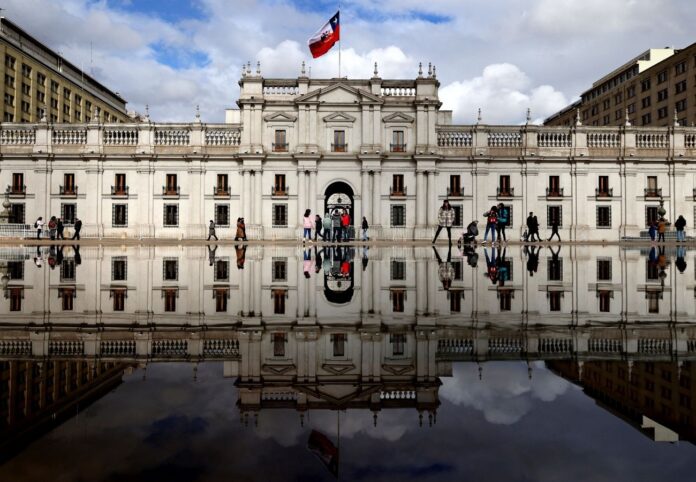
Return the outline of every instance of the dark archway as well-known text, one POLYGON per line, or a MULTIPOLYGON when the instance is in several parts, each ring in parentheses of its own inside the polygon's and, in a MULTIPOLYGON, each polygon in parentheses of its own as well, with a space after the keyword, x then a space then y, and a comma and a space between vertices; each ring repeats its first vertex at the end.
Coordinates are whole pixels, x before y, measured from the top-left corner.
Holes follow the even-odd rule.
POLYGON ((325 249, 324 252, 325 259, 330 265, 330 269, 324 271, 324 293, 326 298, 330 303, 339 304, 345 304, 351 302, 354 292, 354 249, 347 246, 333 246, 325 249))
POLYGON ((327 212, 333 212, 334 209, 346 209, 352 220, 354 221, 354 192, 350 185, 341 181, 336 181, 328 186, 325 192, 325 209, 324 214, 327 212))

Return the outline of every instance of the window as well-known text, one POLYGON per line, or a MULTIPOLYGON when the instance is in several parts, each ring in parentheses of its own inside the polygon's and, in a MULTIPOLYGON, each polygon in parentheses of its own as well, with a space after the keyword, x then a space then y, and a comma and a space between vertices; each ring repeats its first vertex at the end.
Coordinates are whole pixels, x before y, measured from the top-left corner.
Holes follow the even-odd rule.
POLYGON ((274 314, 285 314, 286 303, 287 291, 286 289, 272 289, 272 295, 274 306, 274 314))
POLYGON ((651 81, 650 79, 646 79, 642 81, 641 82, 641 92, 644 92, 650 90, 651 86, 651 81))
POLYGON ((229 281, 229 261, 226 259, 219 259, 215 261, 214 281, 229 281))
POLYGON ((38 74, 37 72, 37 77, 36 79, 39 86, 45 87, 46 77, 45 75, 39 72, 38 74))
POLYGON ((75 281, 76 273, 76 267, 74 258, 68 258, 63 260, 60 267, 60 282, 66 282, 75 281))
POLYGON ((64 104, 63 107, 63 114, 68 115, 70 114, 70 106, 68 104, 64 104))
POLYGON ((15 68, 16 59, 12 56, 6 53, 5 58, 5 64, 7 68, 14 70, 15 68))
POLYGON ((227 312, 227 308, 229 295, 229 288, 215 288, 214 291, 215 302, 216 308, 216 312, 220 313, 221 312, 227 312))
POLYGON ((514 296, 514 290, 510 289, 498 289, 499 307, 500 311, 511 311, 511 301, 514 296))
POLYGON ((64 176, 63 190, 62 194, 75 194, 76 192, 75 177, 74 173, 65 173, 64 176))
POLYGON ((164 214, 163 225, 166 227, 174 227, 178 226, 179 221, 178 204, 164 204, 164 214))
POLYGON ((406 191, 404 185, 404 174, 394 174, 392 180, 392 184, 391 195, 405 195, 406 191))
POLYGON ((399 259, 391 259, 391 272, 390 279, 394 281, 395 280, 401 281, 406 279, 406 264, 405 260, 399 259))
POLYGON ((630 115, 631 114, 635 113, 635 103, 632 103, 627 106, 627 111, 630 115))
POLYGON ((686 80, 683 80, 675 84, 675 92, 678 94, 683 92, 686 91, 687 87, 687 83, 686 80))
POLYGON ((611 281, 612 277, 612 258, 598 258, 597 261, 597 281, 611 281))
POLYGON ((390 289, 390 298, 392 302, 392 311, 395 313, 400 313, 404 312, 405 303, 406 295, 406 291, 402 289, 390 289))
POLYGON ((333 350, 333 357, 345 357, 345 348, 347 339, 347 335, 343 333, 333 333, 330 339, 332 344, 333 350))
POLYGON ((548 195, 558 196, 561 195, 560 181, 560 177, 556 175, 551 175, 553 176, 549 176, 548 195))
POLYGON ((392 356, 403 356, 405 352, 406 338, 406 334, 393 334, 390 336, 390 340, 392 347, 392 356))
POLYGON ((661 195, 660 190, 658 187, 658 180, 657 176, 647 176, 647 188, 645 194, 645 196, 655 197, 661 195))
POLYGON ((10 203, 8 223, 15 224, 26 224, 26 211, 24 203, 10 203))
POLYGON ((649 125, 651 122, 651 114, 647 113, 649 114, 644 114, 641 119, 643 125, 649 125))
POLYGON ((623 114, 621 109, 617 109, 615 112, 615 120, 619 120, 621 119, 623 114))
POLYGON ((658 109, 658 119, 662 119, 666 118, 668 114, 667 109, 667 107, 662 107, 658 109))
POLYGON ((619 105, 622 101, 623 100, 623 96, 621 92, 620 92, 616 94, 615 93, 614 99, 615 105, 619 105))
POLYGON ((15 87, 15 81, 14 77, 8 74, 6 74, 5 77, 5 84, 10 87, 13 88, 15 87))
POLYGON ((166 177, 165 194, 170 195, 176 195, 179 193, 178 180, 177 174, 167 174, 166 177))
POLYGON ((12 182, 10 194, 25 194, 24 177, 23 173, 12 173, 12 182))
POLYGON ((112 207, 112 227, 128 227, 128 204, 114 204, 112 207))
POLYGON ((658 207, 656 206, 646 206, 646 226, 648 226, 652 223, 657 222, 659 216, 658 215, 658 207))
POLYGON ((594 104, 591 109, 591 115, 593 116, 598 114, 598 106, 595 104, 594 104))
POLYGON ((114 194, 119 195, 125 195, 128 188, 126 184, 126 173, 116 173, 114 181, 114 194))
POLYGON ((631 98, 635 96, 636 92, 635 86, 631 86, 627 88, 627 98, 631 98))
POLYGON ((75 94, 74 98, 74 102, 77 104, 80 104, 82 99, 81 95, 75 94))
POLYGON ((58 101, 57 99, 52 97, 50 103, 52 108, 57 109, 58 107, 58 101))
POLYGON ((22 300, 24 296, 24 289, 21 287, 13 287, 9 288, 9 292, 10 306, 9 310, 14 312, 21 311, 22 307, 22 300))
POLYGON ((70 97, 71 97, 71 92, 68 88, 64 88, 63 91, 63 97, 69 101, 70 97))
POLYGON ((345 130, 335 130, 334 133, 334 141, 332 145, 332 152, 347 152, 347 147, 345 139, 345 130))
POLYGON ((59 288, 59 296, 61 299, 62 311, 73 311, 74 306, 75 292, 75 288, 59 288))
POLYGON ((662 295, 659 291, 646 291, 646 295, 648 302, 648 313, 659 313, 659 302, 662 295))
POLYGON ((551 206, 547 206, 547 227, 551 227, 554 222, 557 222, 559 227, 563 227, 562 220, 563 222, 562 211, 562 206, 556 205, 551 206))
POLYGON ((596 224, 597 228, 612 228, 611 210, 611 206, 597 206, 596 211, 596 224))
POLYGON ((406 205, 391 205, 391 227, 404 227, 406 224, 406 205))
POLYGON ((286 333, 272 333, 271 338, 272 343, 273 347, 273 357, 285 357, 285 346, 287 339, 286 333))
POLYGON ((113 257, 111 262, 112 274, 112 281, 127 281, 127 257, 113 257))
POLYGON ((610 116, 608 115, 604 115, 603 118, 603 125, 608 125, 610 122, 610 116))
POLYGON ((687 103, 686 99, 681 99, 683 100, 680 100, 675 103, 675 108, 677 112, 681 112, 687 109, 687 103))
POLYGON ((4 101, 6 106, 14 107, 14 96, 8 93, 5 93, 4 101))
POLYGON ((30 95, 31 90, 30 85, 26 84, 27 83, 22 82, 22 93, 26 95, 30 95))
POLYGON ((226 174, 217 174, 216 184, 215 189, 215 195, 229 195, 230 191, 229 192, 228 175, 226 174))
POLYGON ((272 282, 282 282, 287 281, 287 258, 273 258, 272 263, 272 282))
POLYGON ((561 311, 561 305, 562 291, 552 291, 548 292, 549 298, 549 310, 552 312, 556 312, 561 311))
POLYGON ((286 174, 275 174, 274 178, 273 195, 283 195, 287 194, 286 179, 286 174))
POLYGON ((287 212, 287 204, 273 204, 272 207, 273 210, 272 215, 272 227, 287 227, 288 223, 287 212))
POLYGON ((7 269, 8 267, 7 273, 10 279, 15 281, 24 279, 24 261, 7 261, 7 269))
POLYGON ((164 299, 164 312, 176 312, 176 300, 178 296, 178 289, 162 289, 162 295, 164 299))
POLYGON ((597 194, 601 196, 605 196, 609 195, 609 176, 602 175, 604 176, 598 176, 598 183, 597 194))
POLYGON ((461 175, 450 175, 449 179, 449 183, 448 196, 462 196, 461 181, 461 175))
POLYGON ((657 74, 657 83, 659 84, 665 82, 667 79, 667 70, 665 69, 657 74))
POLYGON ((166 257, 163 261, 163 281, 178 281, 178 259, 166 259, 166 257))
POLYGON ((30 103, 27 101, 22 100, 21 104, 21 108, 22 112, 26 113, 30 113, 30 103))
POLYGON ((611 105, 610 103, 610 99, 605 99, 603 102, 603 110, 605 110, 609 109, 611 105))
POLYGON ((563 281, 563 259, 557 256, 553 256, 547 260, 547 281, 563 281))
POLYGON ((461 303, 463 291, 461 290, 449 290, 447 293, 450 303, 450 313, 461 313, 461 303))
POLYGON ((462 217, 463 219, 462 212, 463 210, 462 205, 452 205, 452 209, 454 210, 454 215, 453 226, 457 227, 461 227, 462 225, 462 217))
POLYGON ((230 223, 229 204, 215 204, 215 221, 216 225, 223 227, 229 227, 230 223))
POLYGON ((651 97, 649 96, 641 99, 641 104, 644 109, 650 106, 651 104, 651 97))
POLYGON ((76 213, 76 207, 77 205, 73 203, 69 204, 63 203, 61 206, 61 217, 64 225, 74 225, 76 218, 77 218, 76 213))
POLYGON ((109 292, 112 299, 113 305, 113 311, 120 312, 125 310, 125 300, 127 296, 127 290, 123 288, 119 288, 117 289, 113 289, 109 292))
POLYGON ((661 102, 667 99, 668 97, 668 89, 663 89, 657 92, 657 101, 660 102, 661 102))
POLYGON ((275 152, 288 152, 288 144, 286 138, 286 130, 275 130, 274 142, 271 149, 275 152))
POLYGON ((685 60, 675 65, 675 74, 678 75, 685 73, 687 69, 687 64, 686 60, 685 60))
POLYGON ((406 148, 405 141, 404 131, 400 130, 396 130, 392 132, 392 143, 390 147, 392 152, 405 152, 406 148))

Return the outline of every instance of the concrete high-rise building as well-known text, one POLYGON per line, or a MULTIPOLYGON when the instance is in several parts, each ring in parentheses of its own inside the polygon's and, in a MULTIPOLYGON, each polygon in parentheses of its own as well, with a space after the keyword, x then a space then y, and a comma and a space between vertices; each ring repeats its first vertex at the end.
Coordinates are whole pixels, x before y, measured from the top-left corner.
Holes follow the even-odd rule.
POLYGON ((75 123, 90 122, 92 117, 96 115, 101 122, 119 122, 130 120, 126 110, 126 102, 119 94, 112 91, 12 22, 0 16, 0 60, 0 77, 3 83, 3 122, 37 122, 41 120, 45 109, 46 120, 55 123, 75 123))
POLYGON ((696 120, 696 85, 693 80, 696 69, 696 43, 682 49, 650 49, 593 83, 591 88, 582 93, 579 100, 547 118, 544 124, 550 126, 565 126, 574 125, 578 119, 583 125, 598 126, 618 126, 628 124, 636 126, 666 126, 677 124, 682 126, 693 125, 696 120))

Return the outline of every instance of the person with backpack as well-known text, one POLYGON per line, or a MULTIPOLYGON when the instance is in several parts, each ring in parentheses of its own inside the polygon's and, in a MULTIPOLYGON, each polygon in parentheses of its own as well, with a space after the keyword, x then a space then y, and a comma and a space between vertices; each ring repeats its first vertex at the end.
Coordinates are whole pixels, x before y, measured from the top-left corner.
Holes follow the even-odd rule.
POLYGON ((323 226, 322 237, 325 242, 328 239, 328 241, 332 241, 332 218, 329 212, 327 210, 324 217, 322 222, 323 226))
POLYGON ((658 233, 658 242, 665 242, 665 234, 667 225, 667 221, 663 218, 658 219, 658 225, 657 229, 658 233))
POLYGON ((78 218, 76 218, 74 226, 74 233, 71 239, 74 240, 80 240, 80 233, 82 226, 82 221, 78 218))
POLYGON ((335 209, 332 215, 332 231, 333 229, 332 238, 332 242, 340 242, 342 238, 341 227, 341 216, 338 210, 339 209, 335 209))
POLYGON ((341 216, 341 222, 342 238, 345 242, 351 239, 350 230, 350 226, 351 220, 350 216, 346 210, 344 210, 341 216))
POLYGON ((475 245, 476 241, 476 237, 479 233, 477 225, 478 225, 478 221, 474 220, 467 226, 466 230, 458 241, 458 246, 461 250, 462 244, 467 244, 473 242, 475 245))
POLYGON ((34 226, 37 230, 37 236, 36 240, 41 238, 44 224, 44 222, 42 217, 38 217, 36 221, 35 222, 34 226))
POLYGON ((685 240, 685 231, 684 229, 687 223, 685 218, 681 215, 680 214, 677 220, 676 220, 674 225, 676 229, 677 241, 678 242, 684 242, 685 240))
POLYGON ((319 236, 322 236, 322 240, 324 237, 322 231, 322 218, 317 214, 314 219, 315 229, 314 240, 317 241, 319 236))
POLYGON ((452 242, 451 237, 451 228, 454 222, 455 212, 448 200, 444 200, 443 205, 439 208, 438 213, 438 227, 435 234, 432 244, 435 243, 442 229, 445 228, 447 231, 449 244, 451 245, 452 242))
POLYGON ((55 216, 52 216, 49 220, 48 226, 50 239, 54 240, 56 239, 57 227, 57 221, 55 216))
POLYGON ((368 222, 365 216, 363 216, 361 224, 362 237, 361 235, 362 241, 369 241, 368 232, 369 227, 368 222))
POLYGON ((498 206, 498 214, 496 227, 499 243, 501 240, 506 242, 506 236, 505 229, 508 223, 509 219, 509 208, 504 205, 501 202, 498 206))
POLYGON ((489 232, 491 233, 492 239, 492 243, 495 243, 495 238, 497 225, 497 221, 498 215, 496 206, 492 206, 490 210, 485 212, 483 215, 486 219, 486 226, 483 243, 487 242, 489 232))
POLYGON ((306 209, 303 220, 303 244, 307 240, 311 240, 311 233, 314 222, 311 216, 311 209, 306 209))
POLYGON ((57 239, 61 239, 63 240, 65 239, 64 234, 64 225, 61 219, 59 217, 57 220, 57 239))
POLYGON ((657 232, 657 227, 655 221, 650 221, 649 224, 648 233, 653 243, 656 240, 657 232))

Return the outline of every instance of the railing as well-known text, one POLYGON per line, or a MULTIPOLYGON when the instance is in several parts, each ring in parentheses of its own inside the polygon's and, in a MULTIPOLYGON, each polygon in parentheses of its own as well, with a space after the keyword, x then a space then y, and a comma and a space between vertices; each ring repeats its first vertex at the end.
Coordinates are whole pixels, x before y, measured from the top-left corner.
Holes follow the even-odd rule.
POLYGON ((222 128, 207 128, 205 132, 205 145, 215 147, 222 146, 239 146, 241 138, 241 128, 237 127, 232 128, 226 127, 222 128))
POLYGON ((572 147, 572 138, 570 133, 552 132, 539 132, 537 135, 537 145, 540 147, 553 147, 555 148, 572 147))
POLYGON ((208 339, 204 340, 203 353, 205 356, 218 357, 232 357, 239 356, 239 341, 231 339, 208 339))
POLYGON ((155 140, 155 145, 170 146, 188 146, 190 142, 190 131, 187 129, 159 129, 155 131, 154 142, 155 140))
POLYGON ((648 354, 669 354, 671 351, 672 344, 670 339, 638 339, 638 352, 648 354))
POLYGON ((539 347, 538 349, 539 353, 569 353, 573 351, 573 343, 571 339, 543 338, 539 339, 539 347))
POLYGON ((644 191, 644 197, 647 198, 662 198, 662 188, 645 188, 644 191))
POLYGON ((287 197, 289 194, 289 188, 286 186, 272 186, 271 192, 271 196, 278 197, 287 197))
POLYGON ((596 188, 595 191, 595 197, 598 198, 609 198, 613 197, 613 188, 604 189, 596 188))
POLYGON ((272 151, 275 152, 288 152, 288 148, 289 144, 287 143, 272 143, 272 151))
POLYGON ((20 186, 14 185, 8 185, 6 191, 7 192, 9 196, 23 197, 26 196, 26 186, 24 185, 20 186))
POLYGON ((560 198, 564 197, 564 189, 563 187, 557 188, 551 188, 547 187, 546 190, 546 198, 560 198))
POLYGON ((52 140, 53 144, 61 145, 76 144, 85 144, 87 139, 87 134, 85 129, 68 128, 54 129, 52 135, 52 140))
POLYGON ((404 143, 391 143, 390 146, 390 151, 393 152, 399 152, 401 153, 406 152, 406 144, 404 143))
POLYGON ((30 128, 24 127, 16 127, 3 127, 0 131, 0 145, 31 145, 36 143, 36 134, 34 126, 30 128))
POLYGON ((299 95, 299 86, 264 86, 262 91, 264 95, 299 95))
POLYGON ((129 186, 111 186, 111 196, 120 196, 127 197, 129 194, 129 186))
POLYGON ((474 341, 470 338, 463 338, 461 339, 442 339, 438 341, 437 353, 441 355, 447 355, 470 354, 473 352, 473 347, 474 341))
POLYGON ((437 139, 438 147, 453 148, 464 148, 472 146, 473 138, 472 132, 469 130, 452 130, 443 128, 437 131, 437 139))
POLYGON ((657 149, 666 149, 669 145, 669 135, 666 133, 636 133, 636 145, 638 148, 657 149))
POLYGON ((416 96, 416 89, 413 87, 381 87, 381 96, 416 96))
POLYGON ((84 351, 84 343, 81 341, 63 341, 53 340, 49 342, 49 355, 64 356, 78 356, 83 355, 84 351))
POLYGON ((380 392, 380 400, 416 400, 417 396, 416 391, 412 390, 384 390, 380 392))
POLYGON ((165 196, 180 196, 180 186, 172 187, 174 186, 162 186, 162 195, 165 196))
POLYGON ((100 346, 100 352, 101 356, 132 356, 136 354, 136 343, 132 340, 110 340, 108 341, 101 341, 100 346))
POLYGON ((488 132, 488 146, 491 147, 505 148, 514 147, 521 147, 522 143, 522 136, 521 132, 517 131, 510 131, 506 132, 488 132))
POLYGON ((6 356, 9 355, 15 356, 26 355, 30 355, 32 352, 32 345, 31 341, 19 340, 16 341, 12 340, 6 341, 0 341, 0 355, 6 356))
POLYGON ((450 187, 447 187, 446 194, 447 197, 463 197, 464 195, 464 191, 463 187, 461 187, 454 189, 450 187))
POLYGON ((514 187, 509 188, 504 190, 499 187, 496 190, 496 197, 499 198, 509 198, 514 197, 514 187))
POLYGON ((103 137, 103 141, 104 145, 113 146, 133 146, 137 144, 138 140, 138 130, 133 128, 123 129, 118 129, 108 128, 104 130, 103 137))
POLYGON ((333 144, 332 142, 331 147, 331 151, 334 152, 347 152, 347 149, 348 145, 344 143, 345 144, 333 144))
POLYGON ((696 149, 696 134, 686 134, 685 137, 685 147, 688 149, 696 149))
POLYGON ((614 132, 610 133, 604 132, 590 132, 587 136, 587 143, 588 147, 595 148, 619 148, 621 144, 621 137, 620 133, 614 132))
POLYGON ((155 356, 165 357, 172 356, 186 356, 188 351, 188 340, 156 340, 152 342, 152 355, 155 356))
POLYGON ((517 353, 521 352, 523 348, 522 344, 522 340, 518 338, 493 338, 489 339, 488 346, 488 350, 492 353, 517 353))
POLYGON ((588 339, 588 351, 592 353, 621 353, 623 350, 623 345, 621 339, 588 339))
POLYGON ((230 191, 229 186, 214 186, 213 191, 213 195, 216 197, 230 197, 230 191))
POLYGON ((76 197, 78 194, 78 186, 59 186, 59 194, 60 196, 71 197, 76 197))
POLYGON ((407 194, 407 187, 399 188, 394 188, 394 186, 390 186, 390 197, 405 197, 407 194))

